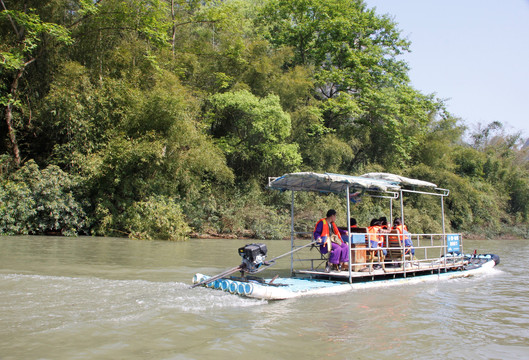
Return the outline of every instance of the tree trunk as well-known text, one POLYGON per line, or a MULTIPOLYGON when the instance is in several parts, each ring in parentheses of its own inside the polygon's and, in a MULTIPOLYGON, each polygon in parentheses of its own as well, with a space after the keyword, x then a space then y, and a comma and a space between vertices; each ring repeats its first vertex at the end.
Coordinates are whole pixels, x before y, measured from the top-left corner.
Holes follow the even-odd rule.
POLYGON ((26 66, 33 62, 37 58, 33 58, 26 62, 17 72, 12 82, 10 91, 11 97, 6 106, 5 114, 5 118, 8 130, 8 134, 13 155, 16 165, 20 166, 21 162, 20 153, 16 137, 16 133, 13 124, 13 103, 16 99, 18 90, 19 80, 22 76, 26 66))
POLYGON ((16 138, 16 135, 14 130, 12 126, 12 105, 10 102, 6 107, 5 113, 5 117, 8 129, 8 133, 14 158, 15 164, 16 162, 17 167, 19 167, 21 162, 20 158, 20 154, 16 138))
POLYGON ((171 0, 171 6, 172 26, 172 40, 171 38, 172 45, 172 53, 174 59, 175 53, 175 48, 176 32, 175 13, 175 7, 174 0, 171 0))

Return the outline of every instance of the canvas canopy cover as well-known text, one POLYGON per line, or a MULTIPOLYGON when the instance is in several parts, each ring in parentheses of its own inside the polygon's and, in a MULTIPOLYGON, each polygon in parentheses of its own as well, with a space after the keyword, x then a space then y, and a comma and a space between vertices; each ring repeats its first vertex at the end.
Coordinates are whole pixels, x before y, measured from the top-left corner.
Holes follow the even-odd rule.
POLYGON ((437 185, 433 183, 421 180, 409 178, 402 176, 394 174, 388 173, 368 173, 360 176, 372 179, 377 179, 384 180, 404 186, 416 186, 433 188, 437 188, 437 185))
POLYGON ((300 172, 296 173, 290 173, 274 179, 269 182, 269 187, 276 190, 311 191, 339 193, 345 192, 347 187, 352 191, 384 191, 386 192, 399 191, 402 186, 417 186, 436 187, 435 184, 424 181, 408 178, 394 174, 384 173, 370 173, 359 176, 354 176, 329 173, 300 172))

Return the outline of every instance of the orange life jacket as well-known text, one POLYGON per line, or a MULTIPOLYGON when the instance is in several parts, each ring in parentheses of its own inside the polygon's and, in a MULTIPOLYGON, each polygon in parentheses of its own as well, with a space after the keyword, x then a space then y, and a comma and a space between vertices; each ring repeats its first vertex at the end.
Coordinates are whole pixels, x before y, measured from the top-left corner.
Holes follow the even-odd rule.
MULTIPOLYGON (((323 222, 322 232, 321 233, 321 237, 327 236, 328 238, 329 236, 329 227, 326 218, 322 218, 317 222, 315 226, 314 231, 315 232, 320 222, 323 222)), ((342 239, 338 228, 334 222, 331 223, 331 224, 333 228, 333 233, 336 235, 343 241, 342 239)))
POLYGON ((402 225, 394 226, 393 229, 396 229, 400 235, 399 236, 399 240, 401 240, 403 239, 402 234, 404 234, 404 231, 408 232, 407 226, 404 224, 400 224, 402 225))
POLYGON ((367 229, 369 234, 368 236, 368 240, 371 241, 379 241, 378 236, 378 232, 380 228, 380 226, 376 225, 372 226, 369 226, 367 229))
POLYGON ((386 235, 382 234, 380 234, 380 230, 383 229, 383 226, 377 225, 373 226, 368 227, 368 233, 370 233, 370 235, 368 235, 369 240, 372 241, 377 241, 378 245, 384 248, 386 240, 386 235))

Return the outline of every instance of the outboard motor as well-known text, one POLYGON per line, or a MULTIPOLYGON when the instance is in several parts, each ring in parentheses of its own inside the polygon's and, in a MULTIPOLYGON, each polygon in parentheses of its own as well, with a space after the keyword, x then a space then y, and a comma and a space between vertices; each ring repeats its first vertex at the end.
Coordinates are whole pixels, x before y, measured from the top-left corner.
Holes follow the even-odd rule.
POLYGON ((238 249, 238 253, 243 259, 242 263, 242 267, 244 271, 252 273, 256 271, 261 265, 265 263, 267 253, 267 249, 266 245, 261 243, 259 244, 254 243, 252 244, 248 244, 238 249))

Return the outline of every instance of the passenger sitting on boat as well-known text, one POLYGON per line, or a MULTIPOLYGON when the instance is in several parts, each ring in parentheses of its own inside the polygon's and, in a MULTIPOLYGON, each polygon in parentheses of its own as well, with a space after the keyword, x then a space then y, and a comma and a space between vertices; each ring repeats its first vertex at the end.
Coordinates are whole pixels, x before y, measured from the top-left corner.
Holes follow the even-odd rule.
MULTIPOLYGON (((348 238, 349 232, 347 229, 347 227, 339 227, 340 234, 342 237, 343 240, 345 235, 345 239, 344 241, 348 242, 349 236, 348 238)), ((355 228, 358 228, 357 222, 355 218, 350 218, 350 227, 351 229, 355 228)))
POLYGON ((323 255, 330 251, 329 262, 333 270, 344 270, 348 268, 349 256, 348 246, 347 243, 343 242, 338 228, 335 223, 336 217, 336 210, 330 209, 327 213, 326 218, 322 218, 316 223, 313 234, 314 238, 320 246, 320 250, 323 255), (335 241, 331 241, 331 238, 336 239, 335 241))
POLYGON ((388 222, 386 217, 383 216, 378 219, 380 224, 380 229, 379 231, 381 235, 379 237, 379 243, 382 247, 386 247, 387 245, 387 235, 382 235, 385 234, 389 234, 391 231, 390 227, 388 226, 388 222))
MULTIPOLYGON (((367 229, 369 234, 368 236, 370 248, 380 248, 384 246, 385 235, 379 235, 382 233, 387 233, 387 230, 382 230, 380 222, 378 219, 371 219, 370 225, 367 229)), ((387 254, 387 250, 383 249, 382 251, 385 257, 387 254)))
POLYGON ((388 224, 387 218, 383 216, 378 219, 380 223, 381 229, 385 229, 385 230, 389 229, 388 224))
MULTIPOLYGON (((404 246, 409 248, 413 256, 415 252, 415 250, 413 247, 413 243, 411 239, 410 234, 405 224, 402 224, 402 222, 401 218, 397 218, 394 220, 394 224, 393 229, 397 230, 399 234, 402 234, 399 237, 400 240, 404 240, 404 246)), ((408 253, 408 251, 405 252, 408 253)))

